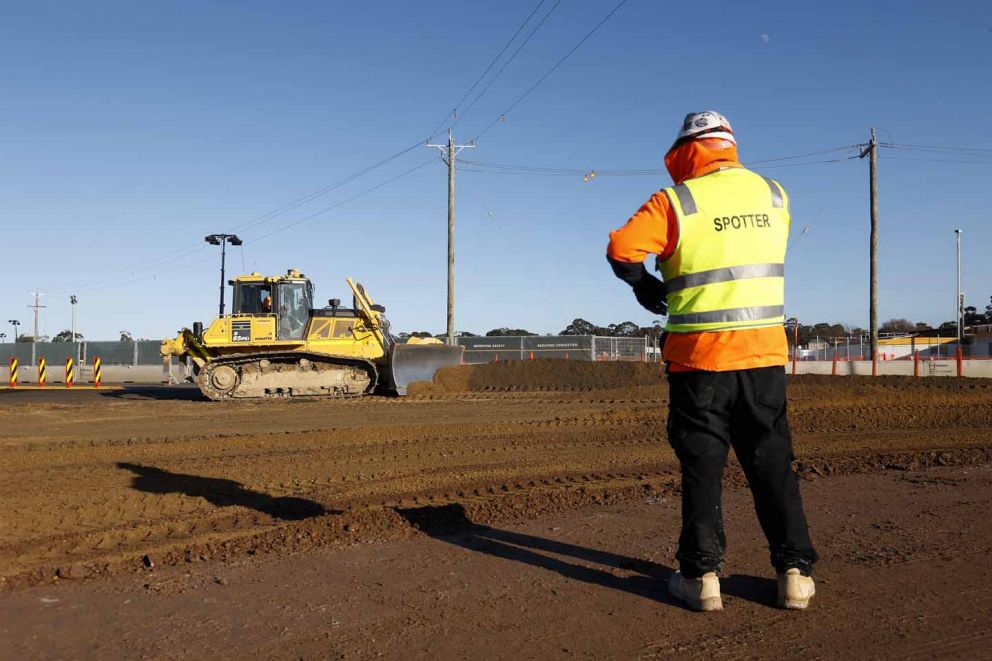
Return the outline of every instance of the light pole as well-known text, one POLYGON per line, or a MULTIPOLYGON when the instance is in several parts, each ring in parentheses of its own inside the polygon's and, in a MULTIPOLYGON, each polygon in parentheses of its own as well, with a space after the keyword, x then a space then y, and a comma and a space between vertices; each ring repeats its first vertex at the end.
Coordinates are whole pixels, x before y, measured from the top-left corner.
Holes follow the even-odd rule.
POLYGON ((76 342, 76 305, 78 301, 77 297, 74 295, 70 295, 71 311, 72 311, 71 318, 71 333, 70 342, 76 342))
POLYGON ((6 333, 4 333, 0 332, 0 342, 5 343, 6 333))
POLYGON ((226 254, 226 246, 228 242, 233 246, 238 246, 242 245, 243 241, 233 234, 225 234, 212 234, 205 237, 205 241, 213 245, 220 245, 222 250, 220 290, 219 317, 224 315, 225 268, 226 254))
POLYGON ((20 320, 11 319, 7 321, 13 326, 13 340, 16 344, 18 337, 18 333, 17 328, 20 324, 20 320))
POLYGON ((957 341, 959 348, 963 340, 963 297, 961 289, 961 237, 962 229, 954 229, 956 237, 957 258, 956 291, 956 313, 957 341))

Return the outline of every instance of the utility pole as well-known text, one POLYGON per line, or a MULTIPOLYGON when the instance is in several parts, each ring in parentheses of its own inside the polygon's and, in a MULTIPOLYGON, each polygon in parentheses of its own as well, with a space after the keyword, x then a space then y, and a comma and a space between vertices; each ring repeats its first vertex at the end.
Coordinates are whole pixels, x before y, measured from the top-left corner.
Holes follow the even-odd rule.
POLYGON ((961 286, 961 239, 962 229, 955 229, 957 254, 956 291, 956 314, 957 336, 958 347, 961 347, 964 335, 963 325, 964 321, 964 299, 961 286))
POLYGON ((455 344, 454 297, 454 266, 455 262, 454 243, 455 197, 455 162, 460 151, 466 148, 474 148, 475 144, 461 145, 455 145, 450 127, 448 133, 448 140, 446 145, 426 143, 427 147, 438 148, 441 153, 441 157, 448 167, 448 194, 447 251, 447 323, 446 328, 447 342, 450 346, 455 344))
POLYGON ((37 290, 33 292, 34 300, 34 304, 26 307, 34 309, 34 327, 33 344, 37 344, 39 336, 39 313, 41 308, 46 308, 47 306, 40 304, 40 297, 42 294, 37 290))
POLYGON ((70 295, 71 311, 72 311, 71 320, 71 331, 70 342, 76 342, 76 305, 78 301, 77 297, 74 295, 70 295))
POLYGON ((872 356, 872 376, 877 375, 878 328, 877 309, 878 302, 877 289, 878 222, 877 189, 877 143, 876 130, 872 127, 870 142, 861 153, 860 157, 869 156, 870 181, 870 220, 871 224, 870 237, 870 330, 870 348, 872 356))
POLYGON ((234 246, 238 246, 242 245, 243 241, 233 234, 222 234, 212 234, 205 237, 205 241, 213 245, 220 245, 222 249, 219 312, 219 316, 223 316, 225 307, 224 299, 225 287, 226 245, 229 243, 234 246))

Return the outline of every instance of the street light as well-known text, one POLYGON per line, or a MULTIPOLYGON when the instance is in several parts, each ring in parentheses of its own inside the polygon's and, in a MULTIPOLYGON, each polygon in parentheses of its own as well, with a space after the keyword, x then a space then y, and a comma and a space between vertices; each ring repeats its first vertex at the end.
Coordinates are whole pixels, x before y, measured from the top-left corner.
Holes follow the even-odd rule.
POLYGON ((219 317, 224 315, 225 270, 226 252, 226 246, 229 242, 233 246, 238 246, 242 245, 243 241, 233 234, 225 234, 212 234, 205 237, 205 241, 212 245, 220 245, 222 249, 220 292, 219 317))
POLYGON ((4 333, 0 332, 0 342, 5 343, 5 339, 7 335, 4 333))
POLYGON ((18 333, 17 328, 21 323, 19 320, 11 319, 7 322, 12 324, 14 332, 13 333, 14 342, 17 343, 18 333))
POLYGON ((964 305, 963 296, 961 290, 961 237, 962 229, 955 229, 957 249, 957 273, 956 312, 957 340, 958 346, 961 347, 963 336, 963 311, 964 305))

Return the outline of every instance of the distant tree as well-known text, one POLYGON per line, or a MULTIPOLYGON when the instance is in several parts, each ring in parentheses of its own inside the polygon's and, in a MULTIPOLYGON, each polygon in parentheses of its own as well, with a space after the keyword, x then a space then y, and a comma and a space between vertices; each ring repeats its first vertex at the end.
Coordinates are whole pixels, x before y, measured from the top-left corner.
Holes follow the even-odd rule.
POLYGON ((489 330, 485 335, 487 337, 516 336, 535 336, 536 334, 523 329, 518 329, 503 327, 489 330))
POLYGON ((575 318, 564 330, 560 331, 560 335, 596 335, 599 328, 590 322, 580 318, 575 318))
POLYGON ((640 336, 640 327, 631 321, 626 321, 619 324, 612 324, 607 327, 610 336, 619 337, 636 337, 640 336))
POLYGON ((478 337, 478 335, 474 333, 466 331, 460 331, 455 334, 456 337, 465 337, 469 338, 474 337, 478 337))
POLYGON ((986 316, 983 314, 979 314, 977 310, 974 306, 969 306, 964 308, 964 321, 965 325, 978 325, 986 322, 986 316))
MULTIPOLYGON (((57 334, 52 338, 52 342, 71 342, 72 331, 69 329, 65 329, 57 334)), ((75 338, 77 341, 83 339, 83 335, 79 333, 75 333, 75 338)))
POLYGON ((915 326, 915 330, 919 332, 924 332, 932 330, 929 323, 925 322, 916 322, 915 326))
POLYGON ((15 340, 15 342, 24 343, 30 343, 34 342, 34 337, 26 334, 20 334, 15 340))
POLYGON ((135 342, 130 332, 123 329, 120 333, 120 342, 135 342))
POLYGON ((890 333, 907 333, 916 330, 916 325, 904 318, 898 319, 891 319, 883 323, 879 328, 879 332, 890 333))
POLYGON ((401 332, 396 336, 401 339, 409 339, 410 337, 425 338, 431 338, 436 336, 430 332, 424 331, 416 331, 414 332, 401 332))

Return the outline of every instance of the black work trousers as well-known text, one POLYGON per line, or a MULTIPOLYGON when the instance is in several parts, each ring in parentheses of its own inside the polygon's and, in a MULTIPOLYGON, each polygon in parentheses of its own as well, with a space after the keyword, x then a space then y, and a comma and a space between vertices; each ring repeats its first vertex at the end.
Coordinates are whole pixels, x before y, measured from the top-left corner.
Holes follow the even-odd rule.
POLYGON ((677 555, 683 575, 691 579, 720 568, 726 543, 722 520, 721 479, 729 448, 733 447, 752 491, 757 517, 768 542, 772 566, 779 572, 798 567, 804 575, 809 575, 818 557, 810 539, 797 479, 791 465, 794 456, 786 412, 786 376, 782 366, 722 372, 695 371, 669 374, 670 402, 668 438, 681 464, 682 494, 682 527, 677 555))

